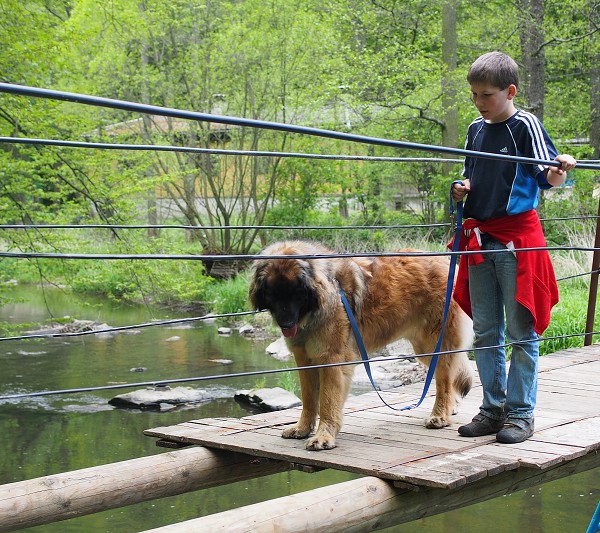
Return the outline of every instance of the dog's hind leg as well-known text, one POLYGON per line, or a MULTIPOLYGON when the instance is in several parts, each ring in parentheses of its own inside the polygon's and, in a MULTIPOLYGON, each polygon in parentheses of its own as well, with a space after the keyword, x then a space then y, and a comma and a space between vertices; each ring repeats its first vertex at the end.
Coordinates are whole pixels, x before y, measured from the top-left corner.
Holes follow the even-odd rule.
MULTIPOLYGON (((465 352, 440 354, 435 372, 436 396, 432 412, 425 422, 426 428, 437 429, 450 425, 450 419, 452 415, 457 413, 460 400, 468 393, 472 385, 473 376, 466 351, 470 345, 471 336, 468 319, 465 315, 461 329, 464 325, 464 331, 458 330, 451 321, 448 325, 446 334, 449 341, 443 342, 441 352, 465 349, 465 352)), ((425 348, 423 354, 427 349, 429 354, 434 350, 425 348)), ((431 358, 424 358, 428 364, 431 358)))
MULTIPOLYGON (((436 367, 434 375, 434 379, 436 387, 436 393, 434 405, 430 414, 425 420, 425 426, 430 429, 440 429, 450 425, 450 416, 455 408, 456 402, 454 396, 454 392, 451 355, 440 355, 436 367)), ((414 348, 415 354, 432 353, 431 343, 436 343, 435 339, 428 341, 412 339, 411 342, 414 348)), ((431 356, 417 358, 419 362, 428 368, 432 359, 431 356)))
POLYGON ((426 427, 430 429, 439 429, 450 425, 450 418, 456 408, 456 401, 453 381, 451 359, 452 355, 440 355, 438 361, 435 372, 436 396, 434 404, 431 413, 425 422, 426 427))
POLYGON ((343 407, 349 392, 353 372, 354 368, 347 366, 341 367, 320 368, 321 387, 320 394, 320 421, 315 435, 307 440, 306 447, 309 450, 318 450, 331 449, 335 447, 335 440, 343 424, 343 407))

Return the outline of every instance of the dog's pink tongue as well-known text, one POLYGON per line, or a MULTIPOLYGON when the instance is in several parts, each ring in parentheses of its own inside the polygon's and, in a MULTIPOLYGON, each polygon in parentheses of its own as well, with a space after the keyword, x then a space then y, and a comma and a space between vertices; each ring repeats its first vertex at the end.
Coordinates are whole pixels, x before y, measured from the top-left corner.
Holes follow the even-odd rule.
POLYGON ((281 328, 282 333, 285 337, 290 338, 294 337, 297 333, 297 325, 295 325, 290 328, 281 328))

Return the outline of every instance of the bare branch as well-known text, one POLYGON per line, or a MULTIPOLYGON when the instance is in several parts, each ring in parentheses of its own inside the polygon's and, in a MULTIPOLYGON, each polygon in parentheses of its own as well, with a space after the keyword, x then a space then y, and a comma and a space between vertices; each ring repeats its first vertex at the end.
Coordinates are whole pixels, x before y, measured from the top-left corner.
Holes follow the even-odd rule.
POLYGON ((582 40, 591 36, 600 31, 600 28, 596 27, 585 34, 575 36, 568 38, 560 38, 554 37, 549 40, 545 42, 540 46, 536 52, 538 55, 544 47, 556 44, 561 44, 578 41, 582 40))

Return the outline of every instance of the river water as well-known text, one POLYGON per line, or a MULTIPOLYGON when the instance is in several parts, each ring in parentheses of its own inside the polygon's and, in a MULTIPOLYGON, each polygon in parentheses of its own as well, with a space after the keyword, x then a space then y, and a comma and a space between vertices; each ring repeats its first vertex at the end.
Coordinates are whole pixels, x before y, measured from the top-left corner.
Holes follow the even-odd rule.
MULTIPOLYGON (((274 360, 265 353, 266 341, 253 341, 235 334, 220 337, 214 325, 195 323, 182 326, 158 326, 125 333, 67 338, 0 341, 0 395, 19 393, 236 373, 289 366, 274 360), (144 373, 132 372, 132 368, 145 368, 144 373), (229 365, 218 360, 231 360, 229 365)), ((39 397, 25 400, 0 401, 0 485, 12 482, 160 453, 155 440, 143 435, 144 429, 208 417, 241 417, 250 413, 232 399, 234 391, 259 385, 276 386, 281 378, 275 374, 262 377, 226 378, 192 385, 211 389, 213 400, 192 408, 160 412, 114 409, 107 402, 121 390, 39 397)), ((495 532, 530 533, 565 533, 586 531, 600 496, 600 467, 587 472, 462 509, 384 530, 399 533, 495 532)), ((136 532, 356 478, 353 474, 327 470, 316 473, 289 472, 141 504, 26 530, 33 532, 136 532)), ((47 319, 68 316, 119 326, 183 317, 172 312, 140 306, 120 305, 107 300, 79 297, 58 289, 46 290, 30 287, 12 287, 2 293, 15 301, 0 308, 0 322, 39 324, 47 319)))

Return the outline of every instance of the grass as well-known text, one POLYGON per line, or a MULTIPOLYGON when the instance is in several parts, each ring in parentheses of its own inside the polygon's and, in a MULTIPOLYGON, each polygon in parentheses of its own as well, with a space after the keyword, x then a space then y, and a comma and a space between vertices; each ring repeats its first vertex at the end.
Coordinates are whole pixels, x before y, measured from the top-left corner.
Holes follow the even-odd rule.
POLYGON ((283 372, 278 374, 278 386, 298 396, 299 396, 300 389, 298 377, 297 372, 291 371, 283 372))

